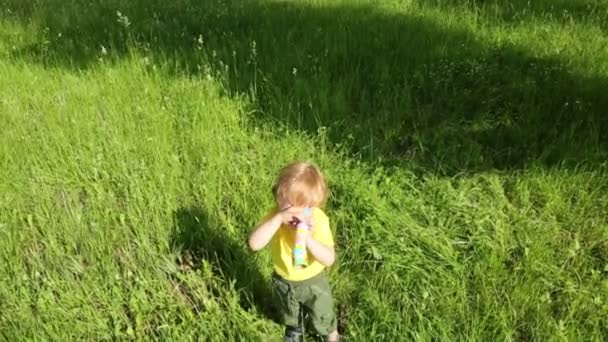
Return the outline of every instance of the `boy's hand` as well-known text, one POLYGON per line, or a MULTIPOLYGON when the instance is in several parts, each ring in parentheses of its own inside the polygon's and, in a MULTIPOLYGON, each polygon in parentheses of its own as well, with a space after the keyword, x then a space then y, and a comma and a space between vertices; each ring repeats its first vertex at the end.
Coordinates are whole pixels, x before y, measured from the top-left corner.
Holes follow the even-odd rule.
POLYGON ((288 207, 281 210, 279 214, 281 215, 281 219, 284 224, 289 225, 294 227, 300 222, 304 222, 308 225, 310 230, 314 227, 314 223, 312 219, 312 213, 307 211, 311 210, 303 207, 302 207, 288 207))
POLYGON ((300 218, 301 214, 302 208, 289 206, 282 209, 279 213, 280 217, 281 215, 281 220, 283 224, 294 226, 300 218))

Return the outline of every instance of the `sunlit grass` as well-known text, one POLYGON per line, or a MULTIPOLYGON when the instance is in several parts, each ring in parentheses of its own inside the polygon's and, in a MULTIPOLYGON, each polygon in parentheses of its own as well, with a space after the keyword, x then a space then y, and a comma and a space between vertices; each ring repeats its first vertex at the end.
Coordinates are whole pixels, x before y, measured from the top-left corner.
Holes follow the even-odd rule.
POLYGON ((0 283, 0 335, 4 340, 44 339, 60 340, 148 338, 245 341, 279 340, 282 328, 273 321, 267 281, 271 271, 268 253, 251 254, 244 245, 247 234, 271 204, 270 188, 274 175, 285 162, 299 158, 315 160, 326 173, 333 191, 327 209, 338 244, 339 262, 329 271, 345 335, 356 341, 437 340, 601 340, 608 335, 608 190, 605 89, 608 73, 605 1, 581 1, 502 6, 499 1, 480 6, 466 1, 405 2, 251 1, 103 1, 0 1, 0 283))

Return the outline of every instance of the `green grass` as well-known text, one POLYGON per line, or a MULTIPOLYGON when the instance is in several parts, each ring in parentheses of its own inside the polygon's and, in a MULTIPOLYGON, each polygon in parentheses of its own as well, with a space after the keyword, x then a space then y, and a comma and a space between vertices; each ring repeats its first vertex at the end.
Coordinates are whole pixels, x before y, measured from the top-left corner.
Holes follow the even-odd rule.
POLYGON ((0 333, 1 340, 193 339, 215 341, 280 341, 281 327, 274 322, 268 282, 271 270, 268 253, 251 254, 244 243, 248 233, 272 203, 270 190, 274 175, 284 163, 299 158, 315 160, 327 174, 332 191, 327 210, 337 239, 339 259, 330 274, 346 335, 355 341, 442 340, 601 341, 608 336, 608 77, 608 2, 604 0, 508 1, 352 1, 106 0, 102 1, 0 0, 0 333))

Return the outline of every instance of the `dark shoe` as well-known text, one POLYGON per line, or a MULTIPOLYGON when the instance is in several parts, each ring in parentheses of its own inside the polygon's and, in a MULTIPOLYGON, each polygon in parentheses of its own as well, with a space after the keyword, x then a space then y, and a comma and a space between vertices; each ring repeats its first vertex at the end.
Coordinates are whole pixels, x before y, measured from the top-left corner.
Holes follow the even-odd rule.
POLYGON ((285 330, 284 341, 285 342, 301 342, 303 339, 303 334, 301 329, 299 328, 287 326, 285 330))

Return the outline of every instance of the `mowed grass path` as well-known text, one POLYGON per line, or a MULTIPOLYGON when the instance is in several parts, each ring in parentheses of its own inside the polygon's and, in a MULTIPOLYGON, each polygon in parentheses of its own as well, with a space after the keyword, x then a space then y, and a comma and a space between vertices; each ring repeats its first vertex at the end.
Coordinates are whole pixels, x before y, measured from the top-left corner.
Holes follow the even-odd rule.
POLYGON ((244 245, 248 233, 273 202, 269 191, 277 169, 292 159, 312 159, 325 170, 333 192, 327 208, 337 238, 339 258, 330 273, 345 335, 356 341, 552 340, 603 341, 608 335, 608 71, 608 2, 603 0, 503 1, 252 1, 0 0, 0 340, 188 339, 214 341, 279 341, 282 328, 274 322, 268 282, 271 270, 268 253, 251 254, 244 245))

